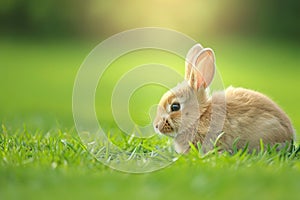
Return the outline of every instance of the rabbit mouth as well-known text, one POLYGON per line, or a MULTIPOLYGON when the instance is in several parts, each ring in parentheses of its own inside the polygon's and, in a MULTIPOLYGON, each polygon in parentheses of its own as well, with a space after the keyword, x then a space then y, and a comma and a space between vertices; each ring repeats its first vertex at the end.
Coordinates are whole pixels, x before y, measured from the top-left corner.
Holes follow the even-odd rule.
POLYGON ((157 133, 172 137, 175 137, 176 136, 175 129, 172 127, 174 127, 171 121, 170 123, 169 120, 165 120, 161 122, 155 126, 155 129, 157 133))

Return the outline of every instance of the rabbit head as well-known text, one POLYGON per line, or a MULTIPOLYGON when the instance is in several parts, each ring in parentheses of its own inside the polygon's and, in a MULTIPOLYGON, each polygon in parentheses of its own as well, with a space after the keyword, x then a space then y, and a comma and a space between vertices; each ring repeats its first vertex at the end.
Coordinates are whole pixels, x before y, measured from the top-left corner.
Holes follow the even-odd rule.
POLYGON ((184 135, 190 141, 192 141, 193 133, 197 133, 198 121, 205 108, 208 106, 208 100, 209 98, 206 90, 212 81, 215 73, 215 59, 213 51, 208 48, 203 48, 199 43, 190 49, 186 56, 185 71, 185 80, 163 95, 158 105, 156 117, 153 124, 155 131, 162 134, 173 137, 178 137, 178 135, 184 135))

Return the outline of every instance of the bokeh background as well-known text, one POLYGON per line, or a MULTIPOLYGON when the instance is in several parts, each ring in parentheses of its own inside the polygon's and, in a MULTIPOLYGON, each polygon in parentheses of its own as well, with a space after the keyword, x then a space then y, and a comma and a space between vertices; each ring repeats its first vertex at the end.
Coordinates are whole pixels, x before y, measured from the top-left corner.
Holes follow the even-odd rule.
MULTIPOLYGON (((131 1, 127 0, 119 1, 103 1, 89 0, 85 1, 55 0, 38 1, 34 0, 1 0, 0 5, 0 75, 0 89, 1 93, 0 104, 0 116, 3 123, 20 125, 24 124, 37 128, 49 128, 59 125, 73 127, 71 107, 72 89, 77 71, 86 56, 98 43, 116 33, 134 28, 151 26, 156 27, 170 28, 188 35, 198 41, 203 45, 214 49, 217 57, 217 65, 223 78, 225 86, 231 85, 251 88, 268 94, 285 109, 292 118, 296 128, 300 128, 298 103, 300 99, 298 89, 299 59, 300 27, 298 23, 300 16, 300 2, 292 0, 282 1, 277 0, 263 1, 240 1, 236 0, 216 1, 198 1, 194 0, 182 1, 177 0, 131 1)), ((174 60, 169 66, 177 68, 183 75, 183 61, 174 60)), ((155 59, 151 52, 143 56, 148 63, 155 59)), ((143 104, 138 103, 140 113, 144 113, 143 104)), ((151 102, 157 102, 163 90, 151 102)), ((120 66, 125 63, 120 62, 120 66)))
POLYGON ((129 0, 117 1, 103 1, 89 0, 80 2, 76 2, 69 0, 47 0, 42 2, 35 0, 3 0, 0 5, 1 9, 1 34, 11 34, 19 36, 44 37, 73 37, 77 36, 88 37, 93 36, 98 39, 108 37, 115 33, 132 28, 148 26, 158 26, 171 28, 187 34, 193 37, 198 38, 204 35, 211 35, 216 36, 225 35, 236 35, 276 37, 287 38, 299 40, 299 35, 300 29, 298 25, 299 13, 299 4, 297 1, 289 0, 283 2, 278 0, 256 1, 240 1, 236 0, 216 1, 209 2, 192 0, 185 1, 175 0, 166 0, 162 1, 156 0, 150 2, 146 1, 138 1, 134 2, 129 0))
MULTIPOLYGON (((173 29, 188 35, 198 41, 204 46, 214 48, 217 59, 217 65, 225 86, 240 86, 257 90, 266 94, 276 101, 287 113, 291 118, 296 130, 300 131, 300 95, 299 91, 300 57, 300 0, 267 0, 263 1, 255 0, 242 1, 238 0, 213 1, 193 0, 164 0, 140 1, 120 0, 102 1, 90 0, 82 1, 60 0, 0 0, 0 122, 10 131, 24 129, 50 131, 54 129, 71 130, 74 126, 72 115, 72 90, 77 71, 88 53, 99 43, 112 35, 129 29, 143 27, 160 27, 173 29)), ((73 178, 67 174, 67 178, 61 178, 59 173, 54 175, 36 166, 37 174, 30 167, 24 174, 22 166, 5 174, 1 171, 0 177, 4 182, 6 193, 19 198, 17 191, 27 197, 31 197, 31 191, 37 192, 37 198, 47 192, 58 197, 70 195, 72 190, 75 197, 89 198, 99 190, 108 197, 111 193, 131 194, 141 198, 155 199, 160 196, 176 198, 173 191, 180 191, 183 185, 178 182, 187 183, 187 187, 182 189, 184 196, 202 194, 208 190, 208 198, 218 191, 222 194, 219 198, 226 197, 230 198, 239 193, 228 182, 243 189, 244 193, 240 193, 241 197, 251 197, 259 191, 266 199, 272 194, 278 197, 285 198, 296 190, 294 173, 283 173, 280 179, 275 177, 282 172, 265 173, 262 166, 252 170, 245 169, 230 177, 235 171, 218 167, 217 171, 211 171, 208 164, 203 161, 203 173, 198 173, 198 168, 189 169, 189 166, 178 164, 177 168, 143 176, 120 176, 108 170, 90 174, 86 178, 80 177, 73 178), (79 192, 83 189, 81 182, 86 184, 85 193, 79 192), (282 180, 289 187, 283 188, 282 180), (241 184, 242 179, 248 180, 241 184), (139 189, 136 194, 137 184, 139 189)), ((138 103, 130 104, 136 120, 142 119, 142 123, 150 122, 147 116, 147 106, 158 101, 163 91, 150 87, 133 95, 138 103), (144 93, 152 92, 153 100, 143 101, 144 93)), ((118 66, 161 60, 161 53, 145 52, 138 62, 135 55, 117 62, 118 66)), ((183 75, 184 60, 173 59, 167 55, 163 59, 183 75)), ((117 72, 112 68, 104 78, 109 86, 102 91, 107 91, 107 96, 103 101, 108 102, 113 83, 111 77, 117 72)), ((71 133, 76 135, 76 130, 71 133)))

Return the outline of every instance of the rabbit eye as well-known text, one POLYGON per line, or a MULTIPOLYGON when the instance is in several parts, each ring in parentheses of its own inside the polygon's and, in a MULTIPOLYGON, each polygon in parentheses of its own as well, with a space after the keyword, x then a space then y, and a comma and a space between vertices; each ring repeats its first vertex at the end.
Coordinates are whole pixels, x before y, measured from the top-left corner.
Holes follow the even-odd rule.
POLYGON ((180 110, 180 104, 178 102, 174 102, 171 106, 171 111, 174 112, 172 111, 176 111, 180 110))

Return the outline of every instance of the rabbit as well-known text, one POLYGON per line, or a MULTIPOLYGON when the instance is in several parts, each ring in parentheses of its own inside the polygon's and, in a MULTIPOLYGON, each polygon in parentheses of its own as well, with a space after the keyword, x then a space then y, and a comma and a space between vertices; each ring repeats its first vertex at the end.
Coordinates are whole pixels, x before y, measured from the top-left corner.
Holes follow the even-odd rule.
POLYGON ((233 152, 234 143, 239 150, 247 147, 249 151, 260 150, 261 143, 269 145, 281 144, 282 145, 291 144, 295 139, 295 131, 289 118, 282 109, 269 98, 263 94, 249 89, 229 87, 223 91, 214 92, 210 96, 208 87, 213 80, 215 72, 215 55, 212 49, 208 48, 203 48, 199 43, 191 48, 187 54, 185 64, 185 80, 172 89, 166 92, 162 97, 158 105, 156 116, 153 122, 155 132, 174 138, 174 148, 177 153, 188 153, 192 143, 196 148, 199 141, 205 154, 216 145, 222 151, 233 152))

